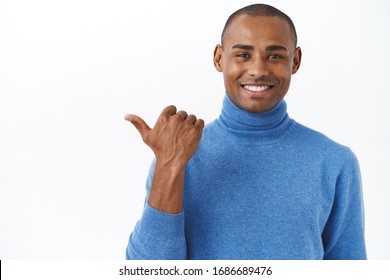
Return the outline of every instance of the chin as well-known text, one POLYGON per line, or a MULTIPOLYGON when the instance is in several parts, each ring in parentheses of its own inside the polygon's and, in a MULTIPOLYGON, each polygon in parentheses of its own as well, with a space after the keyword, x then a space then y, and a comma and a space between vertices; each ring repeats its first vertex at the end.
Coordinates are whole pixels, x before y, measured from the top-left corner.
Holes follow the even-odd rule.
POLYGON ((252 106, 245 106, 243 109, 248 112, 255 114, 263 113, 264 112, 269 110, 267 109, 262 106, 256 106, 250 105, 252 106))
POLYGON ((263 104, 265 103, 259 100, 250 100, 250 101, 242 105, 244 106, 240 107, 245 109, 243 110, 256 114, 265 112, 270 110, 269 107, 270 107, 269 104, 263 104))

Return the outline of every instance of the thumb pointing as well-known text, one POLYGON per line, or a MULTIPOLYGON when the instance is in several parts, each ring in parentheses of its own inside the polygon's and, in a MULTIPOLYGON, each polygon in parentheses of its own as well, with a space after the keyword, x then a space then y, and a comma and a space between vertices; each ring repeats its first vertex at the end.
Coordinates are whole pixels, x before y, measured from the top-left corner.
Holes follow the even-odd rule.
POLYGON ((151 129, 142 118, 136 115, 130 114, 124 116, 125 120, 129 121, 133 124, 140 134, 143 140, 146 135, 151 129))

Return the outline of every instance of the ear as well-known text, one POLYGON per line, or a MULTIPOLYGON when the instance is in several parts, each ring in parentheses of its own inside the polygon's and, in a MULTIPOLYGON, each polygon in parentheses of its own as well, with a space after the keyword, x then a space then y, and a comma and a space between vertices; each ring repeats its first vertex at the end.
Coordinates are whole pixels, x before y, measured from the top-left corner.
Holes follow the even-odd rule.
POLYGON ((222 46, 218 44, 217 44, 214 51, 214 65, 217 71, 222 72, 222 46))
POLYGON ((302 53, 300 46, 295 49, 293 61, 292 74, 295 74, 298 70, 300 66, 301 63, 302 53))

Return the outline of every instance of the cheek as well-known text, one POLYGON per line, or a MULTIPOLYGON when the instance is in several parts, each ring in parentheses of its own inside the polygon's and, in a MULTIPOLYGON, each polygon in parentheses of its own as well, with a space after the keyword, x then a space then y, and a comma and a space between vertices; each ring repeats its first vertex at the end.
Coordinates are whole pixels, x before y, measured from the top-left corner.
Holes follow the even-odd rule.
POLYGON ((235 82, 241 75, 243 70, 242 69, 242 65, 241 67, 238 63, 234 63, 227 61, 225 65, 224 66, 224 75, 225 83, 229 83, 230 84, 235 83, 235 82))
POLYGON ((284 84, 289 84, 291 77, 292 73, 290 68, 285 66, 284 67, 280 67, 274 70, 277 70, 274 72, 278 77, 280 81, 284 84))

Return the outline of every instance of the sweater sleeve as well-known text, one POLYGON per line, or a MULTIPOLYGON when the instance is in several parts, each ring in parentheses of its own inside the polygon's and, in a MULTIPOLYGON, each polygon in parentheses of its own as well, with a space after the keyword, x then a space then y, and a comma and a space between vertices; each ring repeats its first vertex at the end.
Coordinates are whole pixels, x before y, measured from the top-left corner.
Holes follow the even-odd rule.
POLYGON ((176 214, 171 214, 159 211, 150 206, 147 201, 149 194, 153 177, 155 161, 154 161, 151 166, 146 184, 146 191, 147 193, 143 213, 140 219, 137 223, 134 230, 130 236, 126 252, 126 259, 131 260, 150 260, 154 259, 161 260, 169 260, 186 259, 186 245, 184 233, 184 213, 176 214))
POLYGON ((332 209, 323 233, 324 255, 324 259, 336 259, 352 260, 367 259, 364 232, 364 216, 363 199, 360 170, 356 156, 349 149, 349 158, 340 173, 337 179, 335 191, 335 195, 332 209))

